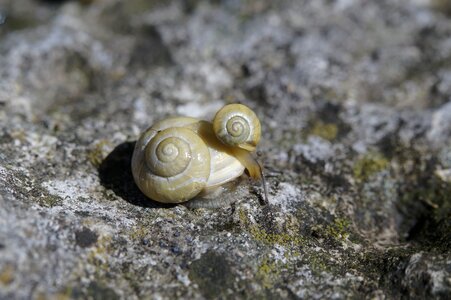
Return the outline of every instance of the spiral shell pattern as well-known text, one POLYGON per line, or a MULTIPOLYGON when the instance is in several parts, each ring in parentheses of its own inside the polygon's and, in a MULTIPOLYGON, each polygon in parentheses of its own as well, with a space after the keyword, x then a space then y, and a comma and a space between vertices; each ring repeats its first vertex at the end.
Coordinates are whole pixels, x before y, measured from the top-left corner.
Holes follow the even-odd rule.
POLYGON ((205 187, 210 174, 210 156, 209 149, 198 135, 190 129, 178 127, 174 127, 158 131, 151 128, 143 135, 137 143, 132 160, 132 169, 135 181, 143 193, 150 198, 159 202, 172 203, 177 203, 186 201, 194 197, 205 187))
POLYGON ((245 149, 249 151, 254 151, 260 139, 261 133, 261 126, 257 116, 251 109, 241 104, 231 104, 225 106, 218 111, 213 121, 213 129, 218 139, 223 143, 230 146, 234 146, 245 149))
POLYGON ((146 164, 153 173, 159 176, 166 177, 171 177, 181 173, 186 169, 189 164, 192 154, 189 144, 184 139, 177 136, 171 136, 172 131, 168 129, 157 134, 150 142, 146 148, 145 155, 146 164))

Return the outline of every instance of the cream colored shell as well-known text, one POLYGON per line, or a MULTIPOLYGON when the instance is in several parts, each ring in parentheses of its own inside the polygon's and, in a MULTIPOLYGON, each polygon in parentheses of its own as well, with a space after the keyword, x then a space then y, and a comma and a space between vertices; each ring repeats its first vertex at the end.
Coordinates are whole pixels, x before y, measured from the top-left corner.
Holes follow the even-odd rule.
POLYGON ((213 121, 213 129, 215 134, 222 143, 232 146, 241 148, 250 151, 254 151, 261 137, 261 127, 259 119, 253 111, 246 106, 241 104, 229 104, 220 109, 217 113, 213 121))

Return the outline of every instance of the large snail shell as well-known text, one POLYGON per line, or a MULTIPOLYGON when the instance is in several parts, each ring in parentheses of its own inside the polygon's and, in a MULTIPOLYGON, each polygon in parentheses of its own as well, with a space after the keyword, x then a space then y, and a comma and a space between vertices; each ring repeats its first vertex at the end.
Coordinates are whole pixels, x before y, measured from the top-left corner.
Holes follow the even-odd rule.
MULTIPOLYGON (((143 193, 156 201, 168 203, 177 203, 186 201, 197 195, 207 184, 208 179, 210 175, 210 152, 207 146, 197 134, 189 129, 181 127, 176 127, 164 128, 166 124, 172 124, 166 120, 148 129, 141 137, 136 144, 132 160, 132 172, 136 183, 143 193)), ((190 118, 179 118, 177 121, 185 124, 191 122, 190 118)))
POLYGON ((250 151, 254 151, 261 137, 261 126, 258 118, 254 112, 246 106, 241 104, 229 104, 220 109, 217 113, 213 121, 213 129, 218 139, 223 143, 227 145, 241 148, 250 151))

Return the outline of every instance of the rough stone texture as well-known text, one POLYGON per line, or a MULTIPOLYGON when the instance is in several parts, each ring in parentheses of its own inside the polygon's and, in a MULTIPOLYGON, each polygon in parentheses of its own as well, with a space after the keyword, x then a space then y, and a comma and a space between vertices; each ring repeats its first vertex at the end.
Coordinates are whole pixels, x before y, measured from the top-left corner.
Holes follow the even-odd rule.
POLYGON ((220 1, 163 1, 129 0, 54 1, 0 0, 0 299, 101 298, 105 299, 242 298, 377 298, 451 298, 451 20, 449 1, 434 0, 396 1, 317 0, 313 1, 228 0, 220 1), (130 174, 130 159, 138 133, 156 120, 176 113, 208 118, 223 104, 240 100, 255 110, 262 120, 263 138, 260 148, 267 176, 271 204, 261 207, 261 188, 245 179, 215 200, 231 198, 237 202, 214 209, 161 205, 145 198, 137 189, 130 174))

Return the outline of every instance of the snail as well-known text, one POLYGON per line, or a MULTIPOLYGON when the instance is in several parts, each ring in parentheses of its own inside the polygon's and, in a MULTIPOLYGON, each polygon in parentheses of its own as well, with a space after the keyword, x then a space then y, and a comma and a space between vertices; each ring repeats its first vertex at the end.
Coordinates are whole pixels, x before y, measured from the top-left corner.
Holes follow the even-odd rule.
POLYGON ((224 184, 238 178, 247 170, 251 178, 261 180, 267 200, 267 195, 262 168, 252 154, 256 149, 261 136, 261 124, 255 113, 245 105, 239 104, 229 104, 220 109, 216 114, 212 122, 189 117, 173 117, 157 122, 143 132, 136 143, 132 158, 132 171, 135 182, 139 188, 145 195, 153 200, 164 203, 182 203, 194 198, 211 194, 224 184))

